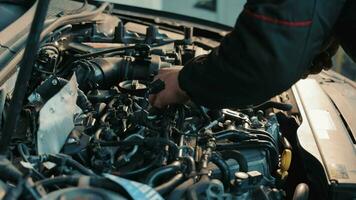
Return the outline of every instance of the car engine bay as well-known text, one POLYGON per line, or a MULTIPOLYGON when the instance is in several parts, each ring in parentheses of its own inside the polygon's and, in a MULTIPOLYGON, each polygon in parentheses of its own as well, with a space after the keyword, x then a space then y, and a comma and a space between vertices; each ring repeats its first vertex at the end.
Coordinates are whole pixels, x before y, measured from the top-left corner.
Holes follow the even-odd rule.
MULTIPOLYGON (((41 44, 28 88, 24 107, 10 145, 9 160, 13 163, 1 172, 8 182, 0 181, 0 189, 4 195, 24 199, 173 199, 264 199, 268 200, 291 199, 308 199, 309 188, 307 184, 297 181, 287 181, 290 167, 294 161, 292 157, 295 141, 289 141, 290 136, 281 129, 281 119, 289 119, 297 125, 298 117, 288 115, 294 106, 284 101, 282 95, 262 104, 240 109, 229 108, 217 110, 212 110, 190 102, 184 105, 171 105, 163 109, 153 108, 149 103, 149 95, 159 93, 164 87, 164 82, 154 79, 160 69, 183 66, 193 58, 210 52, 213 47, 203 42, 197 42, 193 27, 182 26, 180 31, 175 31, 152 24, 141 24, 106 13, 100 13, 93 22, 66 24, 47 35, 41 44), (20 191, 16 185, 23 185, 20 191)), ((10 97, 2 95, 4 110, 8 108, 10 97)))

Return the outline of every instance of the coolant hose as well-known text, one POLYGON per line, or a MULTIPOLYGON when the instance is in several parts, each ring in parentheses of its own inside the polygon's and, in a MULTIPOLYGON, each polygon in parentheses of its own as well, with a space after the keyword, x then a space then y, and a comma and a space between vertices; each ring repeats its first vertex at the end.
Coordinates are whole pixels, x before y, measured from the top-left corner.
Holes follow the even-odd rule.
POLYGON ((221 156, 216 153, 214 153, 211 157, 210 159, 212 163, 213 163, 220 169, 221 173, 222 181, 225 188, 225 189, 229 188, 230 184, 230 180, 231 174, 229 167, 229 166, 221 156))
POLYGON ((239 171, 244 172, 248 172, 248 163, 246 159, 243 154, 239 151, 233 150, 226 150, 221 152, 220 152, 224 160, 231 159, 232 159, 236 160, 239 166, 239 171))
POLYGON ((235 150, 254 149, 262 149, 268 152, 269 153, 271 158, 269 162, 270 164, 271 169, 273 170, 277 169, 279 162, 279 153, 270 142, 259 140, 248 140, 250 141, 245 141, 238 143, 224 143, 226 144, 219 143, 216 145, 216 149, 217 151, 228 150, 235 150))

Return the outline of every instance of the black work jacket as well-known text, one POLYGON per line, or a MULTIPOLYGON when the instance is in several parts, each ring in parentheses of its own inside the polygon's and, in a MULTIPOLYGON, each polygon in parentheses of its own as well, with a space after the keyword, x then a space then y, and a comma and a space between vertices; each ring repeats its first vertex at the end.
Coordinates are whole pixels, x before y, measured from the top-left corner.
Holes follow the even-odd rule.
POLYGON ((352 58, 356 58, 356 31, 356 0, 247 0, 243 11, 238 18, 234 30, 223 39, 220 46, 208 55, 198 57, 185 65, 179 76, 179 85, 191 98, 194 102, 211 108, 232 107, 242 107, 253 104, 258 104, 288 89, 301 78, 311 64, 314 58, 321 50, 323 46, 331 36, 335 36, 346 51, 352 58))

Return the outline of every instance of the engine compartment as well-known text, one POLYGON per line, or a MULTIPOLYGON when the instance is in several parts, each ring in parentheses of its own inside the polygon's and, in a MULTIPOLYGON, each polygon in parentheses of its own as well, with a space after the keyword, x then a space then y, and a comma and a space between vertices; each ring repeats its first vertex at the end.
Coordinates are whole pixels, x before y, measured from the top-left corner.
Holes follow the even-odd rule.
MULTIPOLYGON (((2 184, 2 190, 10 191, 22 199, 45 199, 64 198, 73 199, 91 194, 103 199, 207 199, 285 199, 294 194, 286 194, 286 181, 292 160, 292 146, 280 128, 279 121, 276 110, 288 111, 292 109, 292 105, 272 100, 260 105, 251 106, 243 109, 231 109, 212 110, 190 102, 185 105, 172 105, 163 109, 151 107, 148 100, 149 95, 157 93, 165 87, 161 80, 154 80, 154 76, 163 68, 184 66, 190 59, 209 52, 213 48, 208 45, 195 42, 194 27, 183 27, 179 33, 154 25, 145 25, 124 21, 113 15, 101 14, 95 23, 67 24, 52 32, 42 43, 27 94, 26 103, 22 111, 19 126, 12 138, 10 160, 28 178, 20 181, 10 175, 9 182, 14 184, 2 184), (16 190, 20 183, 26 186, 20 191, 16 190)), ((306 184, 301 183, 295 188, 294 199, 307 199, 309 190, 306 184)))

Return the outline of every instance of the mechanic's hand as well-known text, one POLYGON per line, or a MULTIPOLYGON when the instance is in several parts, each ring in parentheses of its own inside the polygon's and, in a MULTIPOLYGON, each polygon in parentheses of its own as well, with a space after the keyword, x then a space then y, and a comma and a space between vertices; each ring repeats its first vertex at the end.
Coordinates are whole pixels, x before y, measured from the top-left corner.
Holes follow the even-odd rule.
POLYGON ((150 95, 149 100, 152 106, 159 108, 162 108, 168 105, 173 104, 181 104, 186 102, 189 98, 185 92, 179 87, 178 78, 179 73, 182 68, 183 67, 173 67, 169 68, 164 68, 160 70, 158 75, 155 78, 155 80, 158 79, 162 80, 165 84, 165 89, 158 93, 153 95, 150 95))

